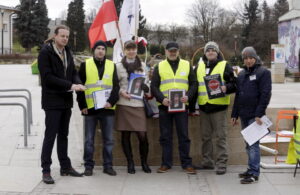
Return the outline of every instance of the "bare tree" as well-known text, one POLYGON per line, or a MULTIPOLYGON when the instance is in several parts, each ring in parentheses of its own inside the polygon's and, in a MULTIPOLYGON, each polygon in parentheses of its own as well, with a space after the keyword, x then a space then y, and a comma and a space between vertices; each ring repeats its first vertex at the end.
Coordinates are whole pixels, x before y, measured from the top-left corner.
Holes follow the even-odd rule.
POLYGON ((237 13, 231 12, 233 11, 229 11, 222 9, 220 9, 218 13, 218 19, 216 20, 216 24, 214 28, 214 35, 215 41, 222 42, 222 41, 224 42, 228 40, 225 40, 229 38, 233 38, 232 30, 235 26, 237 22, 237 13))
POLYGON ((155 24, 157 25, 154 25, 152 29, 153 35, 153 39, 157 41, 158 45, 161 45, 164 39, 165 40, 166 40, 168 36, 169 33, 168 32, 164 25, 160 24, 155 24))
POLYGON ((65 8, 65 10, 62 10, 59 17, 60 19, 66 21, 68 12, 65 8))
POLYGON ((97 9, 95 8, 91 9, 90 9, 87 14, 85 19, 86 23, 93 23, 94 20, 97 14, 97 9))
POLYGON ((195 0, 194 2, 188 10, 187 13, 188 18, 189 18, 192 25, 199 29, 203 37, 203 41, 208 42, 208 41, 213 39, 213 35, 212 31, 214 26, 217 19, 217 14, 219 10, 219 7, 218 0, 195 0))
POLYGON ((169 34, 169 40, 172 41, 178 41, 179 39, 183 39, 188 35, 188 31, 186 27, 177 25, 178 24, 173 23, 168 26, 169 34))

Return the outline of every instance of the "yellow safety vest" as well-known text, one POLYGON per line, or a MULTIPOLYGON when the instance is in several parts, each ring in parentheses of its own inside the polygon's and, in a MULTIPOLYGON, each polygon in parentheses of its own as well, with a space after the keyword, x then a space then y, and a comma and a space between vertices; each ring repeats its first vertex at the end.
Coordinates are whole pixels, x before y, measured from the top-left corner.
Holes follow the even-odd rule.
MULTIPOLYGON (((85 97, 88 109, 92 108, 94 107, 93 92, 100 90, 107 89, 111 89, 112 91, 113 83, 114 63, 111 61, 106 59, 105 64, 103 76, 102 80, 100 82, 99 79, 98 70, 93 58, 90 58, 86 60, 86 80, 85 85, 87 89, 85 91, 85 97)), ((109 109, 115 109, 115 107, 111 108, 109 109)))
POLYGON ((298 118, 296 122, 296 132, 294 134, 294 145, 295 149, 296 159, 299 159, 300 161, 300 111, 298 111, 298 118))
MULTIPOLYGON (((206 103, 218 105, 229 105, 230 103, 230 95, 227 95, 224 97, 213 99, 209 99, 207 93, 207 91, 205 85, 204 78, 206 75, 206 66, 203 61, 199 63, 197 72, 198 84, 199 84, 198 89, 198 104, 201 105, 205 105, 206 103)), ((227 61, 221 61, 216 65, 211 73, 211 75, 218 74, 220 74, 223 83, 225 82, 223 77, 227 61)))
POLYGON ((178 68, 175 74, 168 61, 166 60, 163 61, 158 64, 158 69, 161 81, 159 89, 164 95, 164 96, 168 98, 168 96, 169 90, 174 89, 183 89, 188 92, 189 87, 189 83, 188 78, 190 71, 190 65, 188 61, 180 59, 179 63, 178 68))

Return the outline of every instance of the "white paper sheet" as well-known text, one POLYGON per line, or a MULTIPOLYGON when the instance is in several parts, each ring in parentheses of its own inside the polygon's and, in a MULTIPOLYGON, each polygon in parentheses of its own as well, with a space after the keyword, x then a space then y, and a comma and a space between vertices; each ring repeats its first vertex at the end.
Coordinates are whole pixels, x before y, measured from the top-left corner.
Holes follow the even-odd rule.
POLYGON ((94 105, 96 110, 99 109, 105 108, 104 107, 105 103, 106 105, 107 100, 110 96, 111 90, 109 89, 105 89, 107 90, 101 90, 93 92, 94 105))
POLYGON ((256 122, 256 121, 243 130, 241 132, 245 140, 250 146, 252 145, 259 140, 269 133, 268 127, 272 126, 272 122, 266 117, 268 116, 263 116, 261 119, 263 123, 262 125, 258 125, 256 122))

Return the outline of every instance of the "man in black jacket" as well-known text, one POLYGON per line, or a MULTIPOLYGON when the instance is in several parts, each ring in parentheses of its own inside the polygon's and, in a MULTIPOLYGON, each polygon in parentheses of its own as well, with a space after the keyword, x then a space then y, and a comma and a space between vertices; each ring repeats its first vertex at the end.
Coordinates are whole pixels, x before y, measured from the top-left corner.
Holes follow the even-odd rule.
POLYGON ((208 42, 205 46, 203 59, 195 70, 199 84, 197 97, 200 111, 200 123, 202 143, 202 155, 203 159, 201 165, 195 168, 200 169, 214 169, 215 164, 217 166, 216 174, 220 175, 226 173, 227 162, 228 158, 227 145, 227 113, 230 102, 230 93, 235 92, 236 88, 235 83, 235 79, 232 67, 227 62, 223 60, 219 47, 216 42, 208 42), (216 75, 219 74, 223 84, 221 88, 225 96, 213 99, 209 98, 207 90, 205 86, 204 77, 211 75, 216 75), (215 163, 213 159, 213 146, 212 139, 214 132, 217 138, 216 147, 217 154, 215 163))
MULTIPOLYGON (((271 75, 270 71, 262 67, 260 59, 257 55, 255 49, 252 47, 247 47, 242 51, 242 55, 244 62, 245 66, 243 70, 239 73, 237 80, 237 90, 235 98, 234 105, 232 113, 232 124, 236 126, 238 117, 240 116, 241 120, 242 130, 256 121, 260 125, 262 124, 261 117, 265 115, 267 107, 270 101, 272 88, 271 75)), ((259 141, 250 146, 246 142, 246 148, 248 156, 248 168, 246 172, 239 174, 239 177, 242 178, 241 183, 244 184, 249 184, 258 181, 259 176, 260 172, 260 154, 259 141)))
POLYGON ((43 176, 43 181, 48 184, 53 184, 54 180, 51 176, 51 172, 50 167, 52 163, 51 155, 56 136, 57 136, 57 153, 61 168, 59 173, 63 176, 69 175, 72 176, 82 176, 72 168, 70 159, 68 156, 68 141, 69 125, 73 103, 72 91, 80 91, 85 89, 80 80, 78 76, 70 49, 66 46, 68 42, 69 30, 67 26, 60 26, 55 29, 55 36, 48 43, 44 45, 39 54, 38 59, 38 66, 41 78, 42 92, 42 107, 45 111, 46 116, 45 121, 46 129, 42 148, 41 161, 43 176))
POLYGON ((188 111, 173 113, 168 113, 168 106, 172 103, 168 94, 168 90, 177 89, 185 89, 186 93, 180 100, 182 104, 187 104, 189 100, 193 97, 197 89, 197 81, 192 68, 188 62, 179 58, 179 45, 174 42, 166 44, 166 51, 167 59, 162 61, 155 67, 152 78, 151 85, 152 94, 156 99, 159 105, 159 112, 160 138, 160 143, 162 147, 162 162, 161 167, 156 171, 159 173, 166 173, 172 166, 172 156, 173 146, 172 142, 173 132, 173 123, 175 121, 178 140, 179 149, 181 164, 182 167, 187 174, 197 174, 192 165, 192 160, 189 155, 190 149, 190 140, 188 136, 188 111))
POLYGON ((119 98, 119 90, 120 90, 116 67, 114 63, 106 58, 106 53, 107 47, 104 41, 97 41, 92 48, 93 54, 93 58, 88 59, 80 65, 79 75, 81 80, 88 89, 84 92, 78 92, 77 97, 78 105, 84 116, 85 126, 84 158, 85 164, 84 176, 92 176, 95 162, 93 159, 94 149, 94 141, 96 126, 98 121, 100 122, 103 141, 103 172, 114 177, 116 174, 112 167, 113 132, 114 120, 114 106, 119 98), (92 93, 102 89, 109 89, 111 92, 104 106, 99 109, 95 108, 93 98, 89 97, 92 93))

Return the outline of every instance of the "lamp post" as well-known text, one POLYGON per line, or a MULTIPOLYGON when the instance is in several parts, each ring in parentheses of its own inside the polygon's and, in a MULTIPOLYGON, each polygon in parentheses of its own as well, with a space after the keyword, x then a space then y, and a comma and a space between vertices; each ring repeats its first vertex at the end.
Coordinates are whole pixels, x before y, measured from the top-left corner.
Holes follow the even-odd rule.
POLYGON ((74 52, 76 52, 76 39, 77 31, 74 31, 74 52))
POLYGON ((4 23, 3 25, 4 17, 4 9, 1 9, 1 22, 2 20, 1 25, 1 30, 2 32, 1 37, 2 51, 2 56, 4 53, 4 42, 3 44, 4 40, 4 23))
POLYGON ((235 65, 237 65, 237 40, 238 36, 236 35, 234 35, 234 44, 235 58, 235 65))

